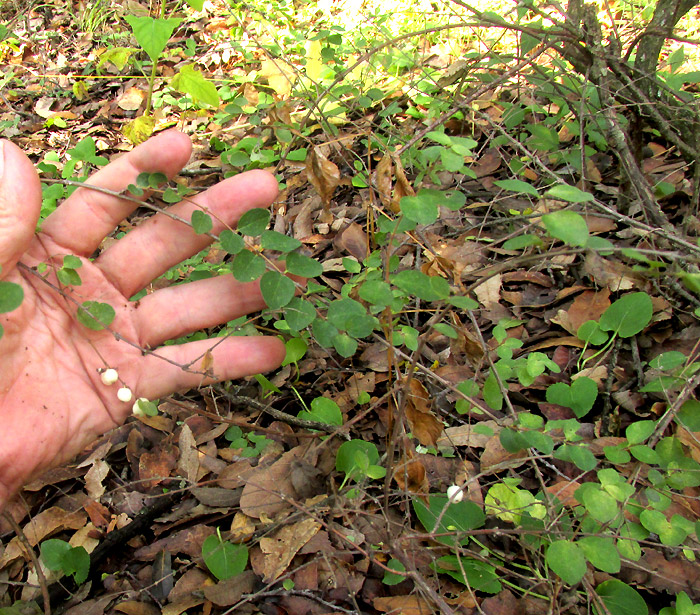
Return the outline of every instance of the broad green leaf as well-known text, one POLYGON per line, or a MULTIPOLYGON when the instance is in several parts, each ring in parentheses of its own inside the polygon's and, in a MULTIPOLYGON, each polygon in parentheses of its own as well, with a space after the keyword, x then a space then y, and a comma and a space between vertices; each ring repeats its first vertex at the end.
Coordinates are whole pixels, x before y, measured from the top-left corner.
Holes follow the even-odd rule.
POLYGON ((597 460, 588 447, 569 444, 564 444, 553 453, 555 458, 574 463, 580 469, 584 471, 589 471, 595 468, 597 464, 597 460))
POLYGON ((439 534, 448 534, 461 533, 462 535, 453 536, 447 535, 434 537, 439 542, 449 545, 453 545, 457 542, 468 540, 467 533, 471 530, 483 526, 485 522, 485 514, 477 504, 468 500, 463 500, 459 502, 450 502, 446 496, 429 496, 427 505, 419 498, 413 499, 413 507, 417 517, 424 529, 428 532, 439 534))
POLYGON ((137 145, 147 140, 153 133, 155 126, 155 120, 153 116, 149 115, 143 115, 135 118, 123 126, 122 131, 124 135, 132 144, 137 145))
POLYGON ((316 311, 313 305, 308 301, 298 297, 293 297, 284 309, 284 318, 291 330, 296 331, 300 331, 312 323, 316 317, 316 311))
POLYGON ((455 295, 448 297, 447 302, 454 306, 464 310, 474 310, 479 308, 478 302, 468 297, 455 295))
POLYGON ((81 259, 74 255, 66 255, 63 260, 63 267, 67 268, 76 269, 81 268, 83 264, 81 259))
POLYGON ((575 585, 579 583, 585 574, 587 570, 586 560, 582 549, 573 542, 565 540, 558 540, 553 542, 548 548, 545 555, 545 560, 550 569, 558 575, 563 581, 569 585, 575 585))
POLYGON ((195 10, 200 12, 203 8, 204 2, 204 0, 186 0, 187 4, 195 10))
POLYGON ((338 329, 332 324, 325 319, 321 318, 316 318, 312 324, 312 333, 314 338, 319 345, 324 348, 331 348, 335 339, 339 334, 338 329))
POLYGON ((303 419, 316 421, 331 425, 341 426, 343 422, 342 414, 337 403, 330 399, 325 397, 317 397, 310 403, 310 411, 301 411, 298 416, 303 419))
POLYGON ((73 547, 68 542, 58 539, 50 539, 41 543, 40 551, 41 559, 49 570, 58 571, 62 569, 63 556, 73 547))
POLYGON ((563 383, 555 383, 549 386, 546 392, 546 398, 549 403, 557 404, 572 409, 577 417, 580 418, 590 411, 598 395, 598 388, 596 383, 592 379, 585 377, 581 377, 573 381, 571 385, 563 383))
POLYGON ((694 400, 689 400, 684 402, 676 416, 676 421, 678 422, 690 431, 696 432, 700 431, 700 401, 694 400))
POLYGON ((587 536, 578 540, 577 543, 581 548, 586 558, 592 565, 600 570, 611 574, 615 574, 619 572, 621 568, 620 556, 612 537, 604 536, 587 536))
POLYGON ((191 219, 191 223, 196 234, 204 234, 210 232, 213 227, 213 222, 211 217, 203 211, 197 209, 192 212, 191 219))
POLYGON ((116 314, 115 310, 111 305, 94 301, 86 301, 79 307, 76 315, 79 322, 84 326, 92 330, 98 331, 110 326, 115 318, 116 314))
POLYGON ((191 65, 186 65, 181 68, 179 73, 173 78, 170 84, 174 89, 183 93, 189 94, 195 103, 202 103, 214 107, 218 106, 220 102, 218 93, 215 85, 191 65))
POLYGON ((657 425, 656 421, 648 420, 644 420, 640 421, 636 421, 630 424, 626 429, 625 435, 630 445, 639 444, 645 441, 654 431, 657 425))
POLYGON ((510 179, 506 180, 497 180, 492 183, 502 189, 523 194, 528 194, 535 197, 540 196, 536 188, 530 184, 521 180, 515 179, 510 179))
POLYGON ((298 337, 294 337, 286 341, 285 345, 286 351, 286 355, 281 366, 284 366, 292 363, 296 363, 304 357, 308 349, 308 345, 304 339, 298 337))
POLYGON ((542 216, 542 221, 549 234, 553 237, 560 240, 569 245, 580 247, 585 246, 588 241, 589 235, 588 228, 584 219, 581 215, 573 211, 567 210, 562 210, 542 216))
POLYGON ((432 199, 426 198, 425 199, 418 195, 414 196, 406 196, 401 199, 400 204, 401 212, 409 219, 418 224, 425 225, 431 224, 437 220, 439 213, 438 206, 432 199))
MULTIPOLYGON (((387 571, 385 571, 382 581, 385 585, 395 585, 403 581, 408 577, 404 574, 398 574, 387 571)), ((390 570, 394 570, 398 572, 406 572, 405 566, 398 560, 391 558, 386 565, 390 570)))
POLYGON ((610 495, 601 489, 597 488, 585 489, 582 496, 583 504, 592 517, 601 523, 608 523, 617 517, 620 512, 618 502, 610 495))
POLYGON ((548 190, 544 195, 547 198, 555 199, 575 203, 581 203, 593 201, 594 197, 590 193, 585 192, 574 186, 566 184, 560 184, 548 190))
POLYGON ((484 383, 483 390, 483 396, 484 400, 489 407, 494 410, 500 410, 503 405, 503 395, 497 379, 491 370, 484 383))
POLYGON ((241 544, 233 544, 224 540, 217 534, 212 534, 205 539, 202 545, 202 556, 205 564, 212 574, 219 580, 224 580, 235 576, 243 572, 247 566, 248 558, 248 550, 246 546, 241 544))
POLYGON ((242 250, 236 255, 231 264, 231 270, 237 281, 244 282, 251 282, 257 279, 265 273, 266 269, 266 265, 265 261, 260 254, 247 250, 242 250))
MULTIPOLYGON (((615 615, 648 615, 649 611, 644 598, 634 589, 623 582, 616 579, 610 579, 602 583, 596 587, 596 592, 601 598, 608 612, 615 615)), ((593 607, 597 615, 604 615, 603 611, 599 610, 593 602, 593 607)))
POLYGON ((223 249, 230 254, 237 254, 244 249, 245 245, 244 239, 239 234, 225 228, 219 235, 219 240, 223 249))
POLYGON ((255 208, 245 212, 238 221, 237 230, 241 234, 253 237, 261 235, 266 228, 270 220, 270 213, 267 209, 255 208))
POLYGON ((605 331, 611 331, 623 338, 631 337, 642 331, 650 323, 653 313, 653 307, 651 299, 647 293, 643 292, 628 293, 616 301, 607 308, 600 318, 600 328, 605 331))
POLYGON ((339 354, 345 358, 348 358, 354 355, 357 350, 358 346, 357 340, 344 333, 341 333, 333 339, 333 346, 339 354))
POLYGON ((443 278, 435 276, 429 276, 415 269, 407 269, 392 276, 393 283, 402 290, 425 301, 436 301, 445 299, 450 295, 449 283, 443 278))
POLYGON ((114 47, 115 48, 106 49, 100 56, 96 68, 99 70, 102 66, 108 62, 111 62, 119 71, 123 70, 132 54, 138 50, 136 48, 114 47))
POLYGON ((12 311, 18 308, 21 304, 24 297, 24 293, 22 287, 18 284, 12 282, 0 281, 0 313, 4 313, 12 311))
POLYGON ((487 593, 495 594, 501 591, 502 587, 495 567, 491 565, 472 558, 460 557, 456 555, 447 555, 438 559, 431 566, 438 572, 447 574, 473 591, 479 591, 487 593))
POLYGON ((75 269, 63 267, 56 272, 57 278, 60 283, 66 286, 78 286, 82 285, 82 280, 80 275, 75 269))
POLYGON ((290 252, 295 249, 301 247, 302 243, 297 239, 283 234, 273 230, 265 230, 261 236, 261 245, 263 249, 279 251, 285 253, 290 252))
POLYGON ((527 247, 544 245, 541 239, 535 235, 525 234, 527 235, 521 235, 508 240, 503 244, 503 248, 507 250, 519 250, 527 247))
POLYGON ((341 331, 345 331, 356 338, 361 338, 370 335, 374 329, 375 323, 375 319, 368 314, 365 308, 361 303, 349 298, 343 298, 332 301, 328 306, 327 315, 328 322, 341 331))
POLYGON ((181 22, 180 18, 158 19, 146 16, 140 17, 132 15, 125 15, 124 18, 131 27, 138 44, 144 49, 153 62, 157 62, 158 58, 165 48, 174 31, 181 22))
POLYGON ((72 547, 65 553, 62 559, 62 570, 67 574, 73 575, 76 584, 80 585, 86 580, 89 572, 90 562, 90 557, 83 546, 72 547))
POLYGON ((655 369, 666 371, 679 367, 685 364, 688 358, 684 353, 677 351, 671 351, 662 353, 649 362, 649 366, 655 369))
POLYGON ((388 306, 393 302, 394 298, 390 285, 382 280, 369 280, 360 285, 359 295, 362 299, 375 306, 382 307, 388 306))
POLYGON ((608 340, 608 334, 600 329, 599 323, 593 320, 589 320, 580 325, 577 331, 577 337, 583 341, 595 345, 600 345, 604 343, 608 340))
POLYGON ((336 455, 336 469, 341 472, 351 479, 356 479, 366 476, 370 465, 375 465, 379 463, 379 454, 377 448, 373 443, 358 439, 354 439, 349 441, 344 442, 339 448, 336 455))
POLYGON ((291 252, 287 254, 285 262, 287 272, 296 275, 307 278, 312 278, 320 275, 323 271, 323 266, 316 260, 308 256, 295 252, 291 252))
POLYGON ((274 310, 279 309, 287 305, 295 295, 295 286, 293 281, 287 277, 276 271, 266 271, 262 276, 260 280, 260 287, 263 298, 270 309, 274 310))

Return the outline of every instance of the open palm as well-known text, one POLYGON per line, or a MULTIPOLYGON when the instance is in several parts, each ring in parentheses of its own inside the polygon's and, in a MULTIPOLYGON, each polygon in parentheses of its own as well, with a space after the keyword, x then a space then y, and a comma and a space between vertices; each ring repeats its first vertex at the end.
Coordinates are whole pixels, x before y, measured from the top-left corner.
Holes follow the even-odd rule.
MULTIPOLYGON (((229 379, 273 369, 283 360, 284 348, 279 339, 262 337, 207 340, 158 348, 163 342, 201 328, 219 324, 264 306, 257 284, 241 284, 228 275, 155 291, 135 303, 127 300, 175 264, 204 248, 211 240, 181 223, 158 213, 90 261, 101 242, 137 205, 133 202, 85 188, 80 188, 44 221, 41 234, 34 233, 41 202, 40 184, 31 162, 13 144, 0 141, 0 278, 21 284, 25 296, 20 308, 0 316, 5 332, 0 342, 0 506, 24 483, 46 469, 71 459, 96 437, 125 420, 134 404, 117 399, 118 387, 127 386, 135 396, 152 399, 202 383, 201 359, 210 347, 211 369, 216 380, 229 379), (109 303, 117 312, 109 331, 91 331, 76 320, 77 306, 86 300, 109 303), (53 272, 69 253, 82 259, 80 286, 61 287, 53 272), (100 370, 109 367, 117 369, 120 381, 110 387, 101 382, 100 370), (44 280, 30 269, 45 262, 50 266, 44 280), (190 371, 179 366, 191 364, 190 371)), ((124 190, 141 172, 161 172, 173 177, 187 161, 192 147, 187 136, 171 130, 148 141, 95 174, 87 183, 118 192, 124 190)), ((208 209, 214 220, 214 233, 223 229, 222 222, 233 225, 247 208, 269 206, 277 193, 275 178, 262 171, 252 171, 224 181, 196 197, 197 204, 182 202, 170 210, 188 220, 196 205, 208 209)))

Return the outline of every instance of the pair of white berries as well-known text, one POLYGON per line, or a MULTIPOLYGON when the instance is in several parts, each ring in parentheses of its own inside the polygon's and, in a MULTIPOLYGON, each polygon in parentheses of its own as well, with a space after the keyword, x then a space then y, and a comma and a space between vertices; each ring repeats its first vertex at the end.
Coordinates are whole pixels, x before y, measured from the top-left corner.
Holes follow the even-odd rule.
MULTIPOLYGON (((101 380, 104 385, 109 386, 115 383, 119 380, 119 376, 117 370, 113 368, 108 368, 101 372, 101 380)), ((122 402, 127 403, 131 401, 133 397, 131 390, 125 386, 121 386, 117 392, 117 398, 122 402)))

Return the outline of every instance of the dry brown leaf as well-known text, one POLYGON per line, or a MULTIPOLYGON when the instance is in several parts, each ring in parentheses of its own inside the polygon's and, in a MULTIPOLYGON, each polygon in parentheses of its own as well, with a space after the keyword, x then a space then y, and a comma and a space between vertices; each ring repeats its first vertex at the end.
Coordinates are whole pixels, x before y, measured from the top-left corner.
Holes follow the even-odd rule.
POLYGON ((271 537, 264 537, 260 539, 260 549, 265 554, 263 566, 263 578, 266 583, 272 582, 284 573, 294 556, 318 531, 321 527, 321 523, 310 517, 294 524, 282 527, 271 537))
POLYGON ((206 598, 214 604, 222 607, 231 606, 239 602, 243 594, 252 593, 255 589, 257 582, 257 577, 252 570, 247 570, 233 577, 205 587, 203 591, 206 598))
POLYGON ((105 491, 105 488, 102 482, 107 476, 109 474, 110 468, 108 463, 102 459, 99 459, 94 462, 92 466, 85 475, 85 484, 89 497, 98 501, 105 491))
POLYGON ((161 611, 155 605, 145 602, 141 602, 130 600, 116 604, 113 608, 117 611, 126 615, 160 615, 161 611))
POLYGON ((240 502, 241 509, 246 515, 258 519, 263 517, 272 518, 286 508, 291 506, 289 500, 293 499, 295 493, 291 478, 291 465, 294 460, 303 457, 309 445, 302 445, 290 450, 269 466, 258 468, 248 476, 240 502))
POLYGON ((393 166, 390 154, 385 154, 376 167, 374 173, 374 182, 380 201, 384 207, 391 209, 392 197, 392 187, 393 166))
POLYGON ((199 454, 194 436, 192 431, 188 424, 183 423, 178 440, 178 445, 180 453, 177 463, 177 468, 180 473, 189 483, 193 484, 197 481, 199 469, 199 454))
POLYGON ((444 429, 442 422, 437 419, 431 410, 432 401, 429 394, 423 385, 413 377, 409 382, 405 410, 405 415, 409 425, 409 429, 422 445, 434 447, 440 435, 444 429))
POLYGON ((373 605, 378 611, 392 615, 432 615, 437 612, 432 608, 428 602, 421 597, 414 594, 415 595, 392 596, 374 598, 373 605))
POLYGON ((489 278, 474 288, 474 292, 477 297, 479 302, 486 310, 490 310, 496 306, 500 300, 500 294, 502 282, 502 277, 500 273, 489 278))
POLYGON ((250 517, 239 511, 235 515, 232 521, 230 529, 230 540, 235 543, 241 543, 250 539, 256 531, 256 524, 250 517))
POLYGON ((484 448, 493 435, 482 434, 475 431, 476 425, 491 428, 495 434, 500 431, 500 427, 494 420, 490 420, 468 425, 462 425, 446 428, 444 434, 438 440, 437 445, 446 447, 453 446, 464 446, 476 448, 484 448))
POLYGON ((561 480, 554 484, 546 487, 545 489, 549 494, 554 496, 565 506, 573 507, 580 505, 573 495, 580 485, 577 481, 561 480))
POLYGON ((500 442, 499 435, 490 437, 480 458, 482 471, 485 475, 491 471, 501 471, 508 468, 515 468, 520 466, 525 463, 526 451, 519 451, 515 453, 510 453, 505 450, 500 442))
POLYGON ((419 494, 427 494, 429 490, 429 485, 427 480, 425 467, 421 461, 413 459, 408 459, 402 463, 398 464, 394 472, 393 478, 401 490, 419 494))
POLYGON ((188 610, 200 605, 205 602, 205 598, 194 593, 184 597, 177 602, 167 604, 161 611, 161 615, 181 615, 188 610))
POLYGON ((366 232, 363 227, 353 221, 337 234, 333 242, 334 247, 341 253, 345 252, 355 257, 358 261, 362 262, 368 255, 368 238, 366 232))
POLYGON ((308 157, 306 164, 306 171, 309 182, 313 185, 320 197, 325 211, 329 212, 331 198, 340 181, 340 172, 337 166, 325 156, 319 147, 315 146, 308 157))
POLYGON ((168 595, 168 600, 174 603, 179 601, 196 591, 200 590, 207 584, 213 584, 209 576, 204 572, 197 568, 191 568, 178 578, 173 588, 168 595))
POLYGON ((619 262, 605 259, 593 251, 589 251, 583 265, 583 269, 596 284, 600 286, 609 288, 610 291, 615 292, 632 289, 643 283, 641 277, 630 268, 619 262))
POLYGON ((152 452, 145 452, 139 457, 138 474, 139 481, 138 486, 141 489, 147 491, 157 486, 164 480, 170 477, 171 472, 177 467, 177 449, 173 446, 164 443, 152 452))
POLYGON ((117 105, 122 109, 126 111, 135 111, 139 109, 145 100, 146 92, 136 87, 131 87, 122 94, 117 101, 117 105))

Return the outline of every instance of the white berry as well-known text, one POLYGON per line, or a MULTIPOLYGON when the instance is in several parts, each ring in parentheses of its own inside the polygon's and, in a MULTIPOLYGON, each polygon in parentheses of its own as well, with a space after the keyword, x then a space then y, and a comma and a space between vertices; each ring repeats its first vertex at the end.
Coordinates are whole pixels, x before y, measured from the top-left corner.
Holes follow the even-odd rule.
POLYGON ((117 370, 112 368, 109 368, 104 370, 101 374, 101 379, 104 385, 108 386, 114 384, 119 378, 117 370))
POLYGON ((126 403, 131 401, 133 397, 131 390, 127 387, 121 387, 117 392, 117 398, 122 402, 126 403))
POLYGON ((461 502, 464 496, 464 493, 460 486, 456 485, 451 485, 447 490, 447 496, 450 502, 455 503, 461 502))
POLYGON ((146 397, 142 397, 137 399, 133 405, 132 410, 133 414, 137 416, 145 416, 145 412, 141 409, 141 403, 145 403, 149 401, 146 397))

